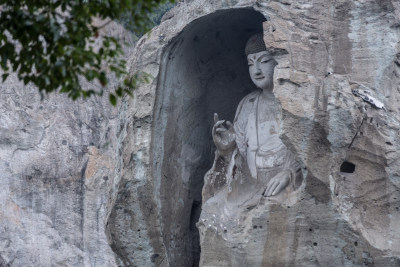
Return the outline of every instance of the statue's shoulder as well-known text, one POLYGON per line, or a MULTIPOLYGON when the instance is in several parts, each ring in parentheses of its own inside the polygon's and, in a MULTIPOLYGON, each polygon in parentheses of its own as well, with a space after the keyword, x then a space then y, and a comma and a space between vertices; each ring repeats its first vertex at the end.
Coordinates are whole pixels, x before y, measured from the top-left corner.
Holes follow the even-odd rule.
POLYGON ((238 117, 241 116, 243 117, 244 115, 246 117, 253 108, 257 101, 256 101, 258 96, 260 95, 260 91, 257 90, 257 91, 252 92, 245 96, 240 102, 237 108, 235 117, 235 121, 237 121, 238 117))
POLYGON ((258 90, 256 91, 254 91, 245 96, 240 102, 238 106, 238 108, 242 107, 244 105, 249 105, 251 106, 255 104, 253 103, 256 103, 257 98, 260 94, 260 91, 258 90))

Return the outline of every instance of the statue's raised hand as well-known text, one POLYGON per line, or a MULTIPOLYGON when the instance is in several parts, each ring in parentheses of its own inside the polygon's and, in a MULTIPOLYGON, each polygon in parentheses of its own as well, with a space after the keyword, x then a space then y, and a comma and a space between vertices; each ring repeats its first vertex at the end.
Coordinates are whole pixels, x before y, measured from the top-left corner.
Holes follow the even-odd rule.
POLYGON ((218 116, 215 112, 214 117, 214 125, 212 131, 212 137, 215 144, 219 153, 222 155, 224 155, 228 154, 234 150, 236 144, 235 141, 235 134, 234 129, 232 123, 228 121, 226 122, 226 126, 224 125, 225 121, 226 120, 219 120, 218 116))

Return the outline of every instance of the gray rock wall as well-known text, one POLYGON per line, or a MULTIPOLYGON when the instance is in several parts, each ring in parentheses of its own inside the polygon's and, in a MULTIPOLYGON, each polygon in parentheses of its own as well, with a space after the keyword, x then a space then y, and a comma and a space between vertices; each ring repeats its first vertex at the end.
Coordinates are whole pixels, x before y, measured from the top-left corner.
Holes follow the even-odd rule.
MULTIPOLYGON (((141 39, 130 57, 131 72, 144 71, 152 75, 151 83, 139 86, 133 98, 127 98, 114 110, 105 99, 71 102, 62 96, 51 96, 40 102, 36 89, 22 86, 13 76, 0 90, 0 266, 187 266, 281 266, 400 266, 400 235, 398 226, 400 219, 399 136, 399 40, 400 4, 394 0, 314 1, 194 0, 180 3, 165 15, 162 23, 141 39), (275 95, 281 104, 283 124, 282 140, 296 155, 303 168, 304 180, 298 192, 299 200, 289 205, 263 203, 246 213, 237 214, 241 220, 236 232, 225 231, 212 223, 221 214, 215 213, 211 204, 222 200, 214 197, 202 206, 199 237, 195 225, 199 213, 204 174, 211 165, 214 155, 210 132, 213 112, 218 112, 221 118, 232 119, 239 99, 253 89, 246 73, 246 62, 241 51, 247 38, 264 18, 269 21, 263 25, 266 44, 288 51, 287 55, 279 58, 275 74, 275 95), (386 110, 378 110, 352 94, 351 89, 366 89, 369 94, 384 103, 386 110), (346 166, 345 161, 356 166, 353 172, 346 166)), ((216 191, 226 188, 224 180, 220 183, 216 191)))
MULTIPOLYGON (((157 236, 164 265, 188 266, 190 255, 187 235, 190 231, 190 209, 193 202, 194 179, 201 177, 197 166, 211 162, 213 154, 208 152, 210 139, 206 142, 206 132, 212 123, 211 114, 221 108, 226 111, 225 118, 232 119, 235 103, 222 97, 226 88, 245 88, 246 78, 240 79, 234 87, 229 84, 235 79, 226 79, 225 73, 218 74, 220 65, 232 65, 223 53, 218 55, 220 38, 210 33, 222 30, 226 41, 231 28, 240 29, 228 23, 221 10, 232 9, 236 10, 252 8, 269 20, 264 26, 266 42, 273 46, 286 50, 288 54, 279 58, 275 76, 275 95, 281 104, 284 127, 280 138, 296 154, 303 167, 304 181, 299 191, 299 201, 288 206, 268 204, 257 207, 248 214, 238 214, 242 219, 240 227, 236 233, 225 233, 215 225, 200 221, 201 255, 200 266, 255 266, 281 264, 310 266, 337 265, 353 266, 362 265, 395 265, 399 263, 397 223, 399 198, 396 153, 398 125, 396 81, 397 77, 398 7, 396 2, 354 1, 321 1, 291 1, 192 1, 183 3, 166 15, 164 22, 140 43, 134 55, 133 68, 146 70, 155 76, 153 84, 138 91, 139 98, 149 96, 146 100, 153 109, 142 115, 149 116, 153 129, 145 135, 152 144, 151 149, 143 147, 149 157, 148 183, 154 187, 153 204, 157 210, 159 232, 157 236), (350 90, 367 87, 370 95, 385 103, 386 111, 378 110, 352 94, 350 90), (207 32, 207 44, 196 46, 197 35, 207 32), (342 165, 345 161, 355 165, 355 171, 348 174, 342 165), (209 59, 207 52, 220 60, 202 64, 209 59), (215 91, 208 91, 207 82, 211 82, 215 91), (203 95, 210 96, 210 100, 204 102, 203 95), (212 21, 212 28, 202 21, 212 21), (213 107, 213 99, 219 104, 213 107)), ((211 222, 216 215, 211 206, 203 204, 201 217, 211 222)), ((244 18, 239 21, 242 28, 251 23, 252 18, 244 18)), ((228 45, 244 45, 244 39, 237 38, 228 45)), ((232 71, 239 73, 239 69, 233 67, 232 71)), ((130 106, 140 108, 137 103, 130 106)))
POLYGON ((3 261, 11 266, 114 266, 115 262, 105 234, 105 220, 112 204, 109 199, 114 178, 113 142, 115 113, 106 100, 93 99, 88 102, 80 101, 73 103, 62 96, 52 96, 41 102, 36 88, 25 87, 19 83, 11 83, 13 77, 1 87, 0 162, 1 183, 0 198, 0 254, 3 261))
MULTIPOLYGON (((42 101, 37 89, 30 85, 24 86, 13 73, 0 87, 0 266, 117 266, 117 262, 106 235, 106 223, 114 202, 119 182, 118 166, 119 166, 117 137, 118 133, 118 110, 110 105, 106 92, 104 98, 94 97, 85 101, 81 100, 74 102, 64 95, 52 94, 44 97, 42 101)), ((129 35, 117 24, 110 24, 104 31, 108 34, 112 33, 129 41, 129 35)), ((95 84, 83 83, 84 87, 98 89, 95 84)), ((111 87, 117 82, 112 78, 111 87)))

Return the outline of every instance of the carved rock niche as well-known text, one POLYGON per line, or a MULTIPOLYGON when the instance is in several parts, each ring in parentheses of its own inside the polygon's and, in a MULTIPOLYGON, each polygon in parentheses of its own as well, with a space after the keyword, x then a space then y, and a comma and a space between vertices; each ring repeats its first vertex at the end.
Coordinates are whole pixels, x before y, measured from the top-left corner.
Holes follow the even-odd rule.
POLYGON ((156 97, 153 137, 154 177, 161 177, 157 185, 160 191, 163 237, 171 262, 175 266, 191 266, 199 261, 200 251, 198 230, 195 225, 199 218, 201 209, 201 195, 204 175, 211 166, 214 156, 214 147, 211 136, 211 130, 213 123, 213 114, 218 113, 221 118, 232 121, 239 101, 250 92, 256 89, 250 79, 244 50, 245 44, 249 37, 257 32, 262 32, 262 22, 266 20, 260 13, 251 9, 233 9, 217 12, 200 18, 187 25, 184 30, 164 49, 156 97))

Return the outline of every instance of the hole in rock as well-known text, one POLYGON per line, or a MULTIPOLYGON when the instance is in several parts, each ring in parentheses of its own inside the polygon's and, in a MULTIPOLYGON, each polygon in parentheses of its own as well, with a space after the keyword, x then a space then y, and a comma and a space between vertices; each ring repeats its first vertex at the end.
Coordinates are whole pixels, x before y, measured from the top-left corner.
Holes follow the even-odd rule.
POLYGON ((239 102, 247 94, 256 89, 249 76, 247 61, 244 51, 246 42, 251 35, 262 31, 262 23, 265 19, 263 14, 248 8, 221 10, 195 20, 185 27, 181 33, 172 39, 163 52, 154 110, 152 147, 154 186, 157 190, 161 217, 163 241, 167 252, 168 260, 171 266, 198 266, 200 257, 199 233, 196 224, 200 217, 204 175, 211 168, 214 158, 214 146, 211 135, 211 129, 213 125, 213 114, 218 113, 220 119, 232 121, 239 102))
POLYGON ((316 246, 318 245, 317 242, 314 242, 313 245, 316 246))
POLYGON ((159 256, 159 254, 153 254, 151 257, 151 262, 154 262, 152 263, 156 262, 156 260, 159 256))
POLYGON ((344 161, 340 167, 340 172, 347 173, 354 173, 355 169, 355 165, 353 163, 345 161, 345 163, 344 161))

